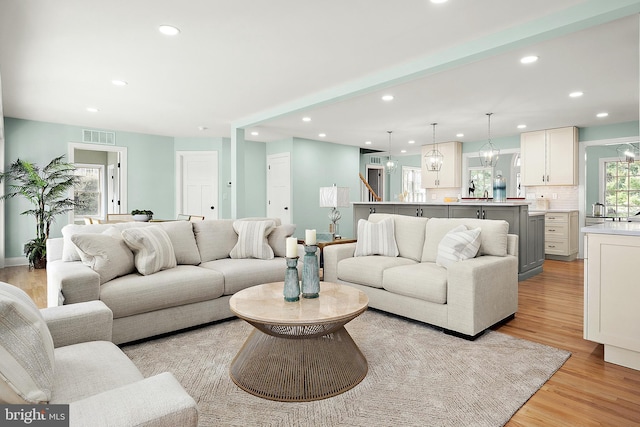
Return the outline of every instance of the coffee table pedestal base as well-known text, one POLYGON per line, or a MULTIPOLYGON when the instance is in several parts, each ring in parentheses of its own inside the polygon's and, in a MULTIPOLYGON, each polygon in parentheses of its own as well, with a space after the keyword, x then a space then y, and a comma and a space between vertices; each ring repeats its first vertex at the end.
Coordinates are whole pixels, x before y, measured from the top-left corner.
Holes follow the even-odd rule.
POLYGON ((279 401, 310 401, 328 398, 344 392, 354 387, 366 376, 368 368, 366 359, 343 326, 330 334, 318 337, 289 337, 285 338, 266 334, 256 329, 250 335, 232 362, 230 368, 230 376, 239 387, 252 394, 267 399, 279 401))

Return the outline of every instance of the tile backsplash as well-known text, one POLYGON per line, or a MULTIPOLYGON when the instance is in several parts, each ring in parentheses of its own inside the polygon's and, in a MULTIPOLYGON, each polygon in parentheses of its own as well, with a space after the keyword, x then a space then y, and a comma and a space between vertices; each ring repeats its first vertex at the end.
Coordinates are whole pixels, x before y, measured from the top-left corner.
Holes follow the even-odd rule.
POLYGON ((532 186, 530 187, 525 187, 525 197, 532 202, 532 210, 535 206, 534 199, 544 198, 548 200, 549 204, 549 209, 576 210, 579 210, 578 195, 578 186, 532 186))

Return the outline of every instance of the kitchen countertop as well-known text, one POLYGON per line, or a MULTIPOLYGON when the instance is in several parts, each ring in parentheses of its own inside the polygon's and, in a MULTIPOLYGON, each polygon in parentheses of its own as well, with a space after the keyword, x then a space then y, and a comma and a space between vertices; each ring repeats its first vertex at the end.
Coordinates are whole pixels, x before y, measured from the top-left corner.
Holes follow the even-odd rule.
POLYGON ((516 206, 529 205, 529 202, 516 200, 508 200, 505 202, 500 202, 486 201, 482 199, 469 200, 454 202, 437 201, 419 202, 386 202, 388 201, 380 202, 351 202, 355 205, 369 205, 373 204, 386 205, 400 205, 404 204, 409 205, 458 205, 462 206, 467 205, 486 205, 509 206, 516 206))
POLYGON ((605 222, 589 226, 582 227, 581 230, 583 233, 602 234, 622 235, 633 236, 640 236, 640 222, 630 222, 608 221, 605 222))

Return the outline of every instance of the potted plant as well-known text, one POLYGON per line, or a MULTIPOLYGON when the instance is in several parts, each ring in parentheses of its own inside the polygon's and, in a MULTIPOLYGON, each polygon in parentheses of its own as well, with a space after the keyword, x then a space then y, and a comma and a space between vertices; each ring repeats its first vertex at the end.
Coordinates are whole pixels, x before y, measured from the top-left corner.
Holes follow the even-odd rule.
POLYGON ((131 213, 135 221, 139 221, 146 222, 152 219, 154 213, 150 210, 141 210, 133 209, 131 213))
POLYGON ((0 173, 0 183, 7 180, 6 193, 0 200, 4 200, 18 196, 22 196, 33 204, 33 208, 20 213, 24 215, 33 215, 36 220, 36 236, 24 245, 24 253, 28 259, 30 268, 46 268, 46 241, 49 237, 50 227, 56 216, 71 211, 78 203, 67 196, 76 183, 78 178, 74 173, 75 165, 63 161, 64 155, 55 158, 43 168, 31 162, 19 159, 12 163, 6 171, 0 173))

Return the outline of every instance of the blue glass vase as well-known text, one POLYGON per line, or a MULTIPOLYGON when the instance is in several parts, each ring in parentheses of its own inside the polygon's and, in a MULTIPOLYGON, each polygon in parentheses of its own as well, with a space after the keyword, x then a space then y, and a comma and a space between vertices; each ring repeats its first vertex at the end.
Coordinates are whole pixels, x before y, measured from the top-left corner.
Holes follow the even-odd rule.
POLYGON ((300 290, 299 278, 297 266, 298 261, 298 257, 291 258, 286 258, 287 268, 285 271, 284 283, 284 287, 283 292, 285 301, 290 302, 294 302, 299 300, 300 290))
POLYGON ((318 298, 320 289, 319 280, 319 268, 316 253, 318 247, 315 245, 304 245, 305 255, 304 254, 302 277, 302 288, 301 290, 303 298, 318 298))

